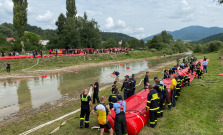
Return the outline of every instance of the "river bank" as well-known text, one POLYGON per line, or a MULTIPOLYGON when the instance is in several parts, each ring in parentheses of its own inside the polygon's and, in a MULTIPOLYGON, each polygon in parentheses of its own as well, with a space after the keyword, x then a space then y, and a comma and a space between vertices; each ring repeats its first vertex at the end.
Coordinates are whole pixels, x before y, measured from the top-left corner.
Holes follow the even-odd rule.
MULTIPOLYGON (((0 80, 10 78, 22 78, 35 77, 39 77, 39 76, 51 73, 66 72, 72 72, 75 70, 84 70, 82 69, 97 67, 102 66, 123 64, 133 62, 144 60, 152 60, 156 59, 158 60, 164 58, 159 54, 154 55, 156 56, 152 56, 151 53, 143 51, 136 51, 134 52, 130 52, 129 55, 121 54, 114 54, 102 55, 98 54, 94 55, 78 56, 70 56, 56 57, 50 58, 28 59, 6 60, 2 60, 0 63, 0 80), (12 64, 12 70, 10 74, 6 72, 3 64, 8 62, 12 64)), ((179 53, 170 55, 166 55, 166 57, 177 56, 187 53, 193 53, 191 52, 185 52, 183 53, 179 53)))

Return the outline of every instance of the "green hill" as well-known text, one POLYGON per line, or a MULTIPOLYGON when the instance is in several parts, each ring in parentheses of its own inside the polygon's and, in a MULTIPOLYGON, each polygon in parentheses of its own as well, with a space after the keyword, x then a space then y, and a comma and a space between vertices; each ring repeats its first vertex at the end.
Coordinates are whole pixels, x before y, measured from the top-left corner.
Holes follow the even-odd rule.
POLYGON ((196 43, 205 43, 213 41, 222 41, 223 43, 223 33, 219 33, 219 34, 212 35, 205 38, 201 40, 193 42, 196 43))
POLYGON ((112 32, 101 32, 102 40, 105 41, 109 38, 113 38, 114 39, 118 42, 122 40, 127 41, 128 41, 134 37, 131 37, 125 34, 112 32))

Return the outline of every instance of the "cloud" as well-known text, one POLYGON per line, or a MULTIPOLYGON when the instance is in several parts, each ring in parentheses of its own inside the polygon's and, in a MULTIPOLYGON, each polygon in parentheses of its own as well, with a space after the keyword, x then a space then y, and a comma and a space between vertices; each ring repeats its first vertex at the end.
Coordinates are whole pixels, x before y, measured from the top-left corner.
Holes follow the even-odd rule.
POLYGON ((45 11, 47 12, 42 15, 38 15, 36 18, 37 21, 40 22, 50 22, 51 21, 53 17, 53 13, 50 11, 45 11))
POLYGON ((188 22, 193 20, 194 18, 194 14, 195 8, 192 6, 190 6, 187 0, 181 0, 173 14, 170 16, 170 18, 175 19, 179 19, 183 22, 188 22))
POLYGON ((13 2, 10 0, 4 0, 4 2, 0 3, 1 10, 0 8, 1 13, 5 12, 6 13, 10 14, 13 13, 13 2))
POLYGON ((125 21, 119 20, 118 19, 117 25, 123 27, 127 26, 126 25, 125 21))
POLYGON ((108 17, 106 20, 106 26, 105 24, 106 28, 108 28, 109 29, 115 26, 115 24, 112 17, 108 17))

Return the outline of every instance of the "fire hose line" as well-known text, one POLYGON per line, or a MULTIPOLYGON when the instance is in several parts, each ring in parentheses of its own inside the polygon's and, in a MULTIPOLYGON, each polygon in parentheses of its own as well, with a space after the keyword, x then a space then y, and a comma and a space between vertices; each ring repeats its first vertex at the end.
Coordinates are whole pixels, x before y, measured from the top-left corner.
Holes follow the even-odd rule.
POLYGON ((21 70, 24 71, 32 68, 38 65, 39 63, 39 57, 37 60, 37 63, 34 65, 28 68, 24 69, 21 70))
MULTIPOLYGON (((55 122, 63 119, 80 111, 81 109, 80 108, 72 112, 62 116, 56 119, 43 124, 38 126, 23 133, 19 134, 20 135, 27 135, 41 128, 51 124, 55 122)), ((90 87, 90 89, 88 95, 92 95, 93 93, 93 87, 90 87)), ((138 85, 135 86, 138 86, 142 83, 143 79, 142 79, 138 85)), ((142 120, 141 118, 137 115, 137 117, 138 117, 142 120)), ((38 61, 36 65, 37 65, 39 61, 38 61)), ((143 123, 144 126, 144 122, 142 121, 143 123)))

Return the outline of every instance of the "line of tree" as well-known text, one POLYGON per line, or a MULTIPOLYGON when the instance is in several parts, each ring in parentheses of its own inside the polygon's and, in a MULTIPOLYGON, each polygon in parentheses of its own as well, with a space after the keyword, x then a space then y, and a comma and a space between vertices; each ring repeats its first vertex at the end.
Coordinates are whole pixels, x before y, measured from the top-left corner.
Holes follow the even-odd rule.
POLYGON ((85 12, 83 17, 79 16, 77 16, 77 12, 76 7, 75 0, 66 0, 66 16, 62 13, 60 14, 56 23, 58 36, 51 41, 47 48, 63 48, 67 49, 74 48, 99 48, 101 43, 101 36, 98 24, 97 23, 94 19, 88 20, 87 14, 85 12))

